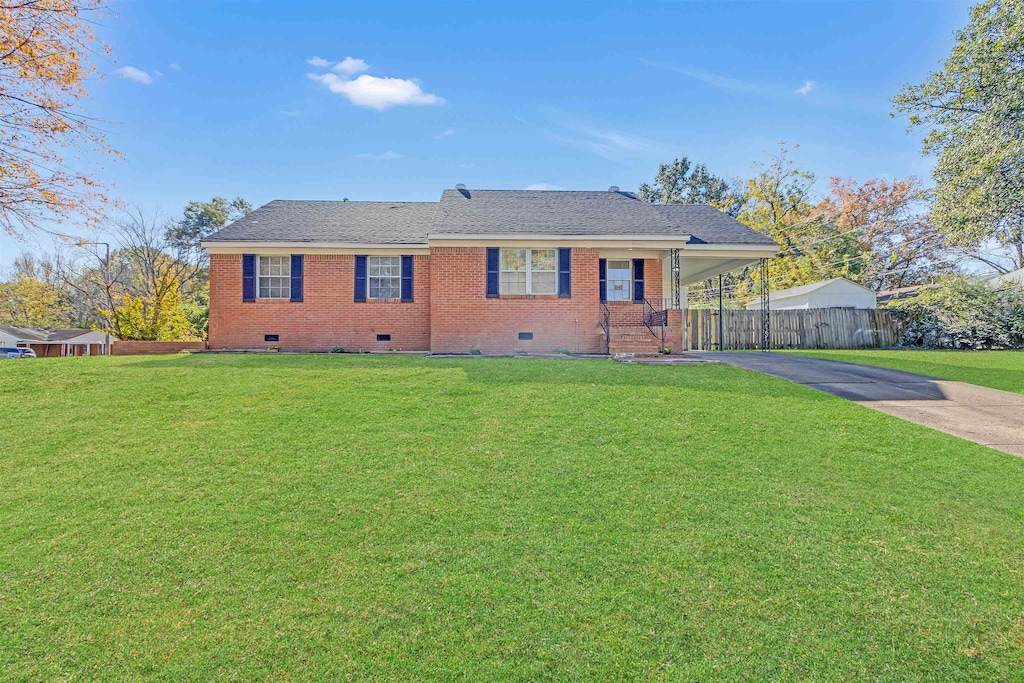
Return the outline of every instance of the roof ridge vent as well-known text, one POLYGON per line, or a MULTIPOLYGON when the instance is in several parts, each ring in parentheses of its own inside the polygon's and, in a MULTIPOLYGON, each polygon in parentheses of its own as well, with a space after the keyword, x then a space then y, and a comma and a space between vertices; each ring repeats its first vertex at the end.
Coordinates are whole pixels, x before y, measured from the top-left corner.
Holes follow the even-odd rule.
POLYGON ((613 185, 609 187, 608 191, 613 193, 617 193, 620 192, 620 188, 617 186, 613 185))

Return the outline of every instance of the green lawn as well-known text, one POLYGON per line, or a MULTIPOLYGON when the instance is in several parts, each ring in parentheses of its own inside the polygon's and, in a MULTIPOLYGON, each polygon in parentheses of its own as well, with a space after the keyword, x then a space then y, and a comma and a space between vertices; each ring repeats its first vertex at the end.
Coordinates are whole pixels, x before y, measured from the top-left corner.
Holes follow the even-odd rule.
POLYGON ((959 381, 1024 394, 1024 351, 953 351, 931 350, 839 350, 835 351, 796 351, 791 353, 813 356, 835 360, 879 366, 927 375, 943 379, 959 381))
POLYGON ((570 360, 323 356, 195 356, 8 361, 0 369, 0 676, 4 680, 618 680, 843 680, 938 681, 1020 680, 1024 671, 1024 461, 803 387, 722 365, 659 367, 570 360))

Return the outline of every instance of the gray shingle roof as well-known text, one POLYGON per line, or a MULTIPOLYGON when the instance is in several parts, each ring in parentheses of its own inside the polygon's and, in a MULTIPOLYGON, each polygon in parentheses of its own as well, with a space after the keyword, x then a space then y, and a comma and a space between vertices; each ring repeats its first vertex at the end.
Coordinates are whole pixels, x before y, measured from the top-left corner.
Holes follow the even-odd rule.
POLYGON ((625 192, 593 191, 470 190, 444 190, 432 224, 431 233, 458 234, 481 234, 494 233, 580 235, 625 234, 685 234, 682 230, 674 229, 650 205, 625 192))
POLYGON ((86 329, 64 328, 38 328, 0 325, 0 331, 26 342, 54 342, 70 340, 89 333, 93 330, 86 329))
POLYGON ((702 205, 650 205, 628 192, 588 191, 471 190, 447 189, 438 202, 273 201, 221 230, 205 241, 259 241, 394 244, 425 244, 428 234, 667 235, 692 235, 694 243, 774 245, 772 240, 750 229, 717 209, 702 205))
POLYGON ((826 280, 774 291, 770 292, 772 297, 783 298, 802 295, 822 288, 833 283, 841 282, 869 291, 873 291, 861 285, 853 282, 845 278, 839 277, 826 280))
POLYGON ((770 246, 775 244, 772 239, 746 226, 725 213, 709 205, 685 204, 675 204, 673 205, 656 205, 652 207, 679 230, 693 236, 693 242, 712 244, 759 244, 770 246))
POLYGON ((425 243, 432 217, 437 207, 437 202, 386 202, 274 200, 227 226, 205 241, 258 241, 408 244, 425 243))

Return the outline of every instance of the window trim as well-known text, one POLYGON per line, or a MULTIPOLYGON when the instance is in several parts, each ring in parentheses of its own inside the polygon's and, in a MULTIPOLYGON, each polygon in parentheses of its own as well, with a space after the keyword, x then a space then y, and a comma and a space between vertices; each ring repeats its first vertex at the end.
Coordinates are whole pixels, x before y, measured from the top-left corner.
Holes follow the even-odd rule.
POLYGON ((366 268, 366 299, 376 301, 390 301, 401 300, 402 279, 404 272, 401 255, 396 256, 392 255, 379 255, 367 255, 366 268), (381 276, 371 276, 370 273, 371 268, 370 263, 373 258, 382 259, 380 258, 398 259, 398 276, 388 276, 385 278, 381 276), (371 290, 371 279, 385 279, 398 281, 398 292, 397 296, 391 297, 375 297, 370 294, 371 290))
POLYGON ((541 247, 537 248, 521 247, 499 247, 498 281, 499 296, 558 296, 559 288, 559 274, 558 249, 554 247, 541 247), (525 251, 526 293, 514 293, 505 291, 503 273, 521 273, 521 270, 508 270, 504 268, 504 261, 503 254, 507 251, 525 251), (554 275, 554 286, 552 292, 533 293, 533 276, 532 260, 534 251, 547 251, 553 253, 554 267, 550 270, 538 270, 539 273, 550 273, 554 275))
POLYGON ((277 254, 257 254, 255 258, 255 298, 260 299, 283 300, 290 300, 291 296, 291 255, 284 256, 277 254), (283 279, 287 282, 286 292, 281 297, 273 296, 266 296, 262 294, 261 279, 263 277, 283 279), (261 264, 263 258, 281 258, 282 262, 287 264, 288 270, 288 275, 269 275, 261 276, 261 264))
POLYGON ((607 302, 633 302, 633 285, 634 281, 633 262, 631 258, 606 258, 606 273, 605 275, 606 289, 605 297, 607 302), (623 261, 627 263, 627 269, 629 273, 625 298, 613 299, 611 283, 621 281, 621 279, 614 279, 610 276, 612 269, 610 264, 617 261, 621 262, 623 261))

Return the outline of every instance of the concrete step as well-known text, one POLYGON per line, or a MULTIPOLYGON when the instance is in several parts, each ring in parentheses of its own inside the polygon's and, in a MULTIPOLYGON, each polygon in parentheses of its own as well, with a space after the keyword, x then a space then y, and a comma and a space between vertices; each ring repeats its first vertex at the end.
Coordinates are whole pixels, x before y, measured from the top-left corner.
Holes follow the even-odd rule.
POLYGON ((660 339, 617 339, 613 337, 609 346, 609 353, 613 355, 622 353, 645 354, 654 354, 658 353, 661 347, 660 339))
POLYGON ((638 325, 610 326, 610 332, 612 335, 621 334, 642 335, 651 336, 651 332, 645 325, 640 324, 638 325))

